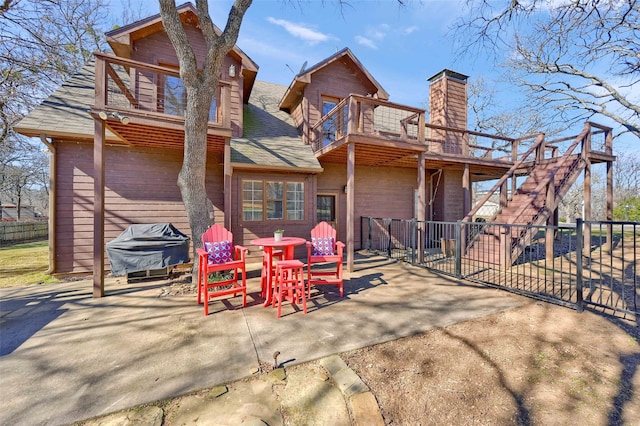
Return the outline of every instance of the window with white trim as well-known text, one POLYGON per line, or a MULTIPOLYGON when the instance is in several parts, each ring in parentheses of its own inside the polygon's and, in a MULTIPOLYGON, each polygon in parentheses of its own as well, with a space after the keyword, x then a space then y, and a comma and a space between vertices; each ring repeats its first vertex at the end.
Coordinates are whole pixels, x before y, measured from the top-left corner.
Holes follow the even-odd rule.
POLYGON ((244 221, 300 220, 304 220, 304 183, 299 181, 282 181, 242 180, 242 216, 244 221))

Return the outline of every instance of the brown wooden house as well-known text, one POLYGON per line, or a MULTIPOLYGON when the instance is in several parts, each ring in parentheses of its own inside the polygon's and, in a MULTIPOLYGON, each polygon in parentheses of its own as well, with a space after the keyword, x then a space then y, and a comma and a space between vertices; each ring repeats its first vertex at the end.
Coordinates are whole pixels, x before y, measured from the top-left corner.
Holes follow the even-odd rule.
MULTIPOLYGON (((360 247, 360 217, 365 216, 447 221, 461 220, 472 211, 471 184, 475 181, 511 177, 515 186, 515 165, 518 161, 518 143, 522 140, 470 132, 467 128, 466 76, 446 69, 429 78, 430 117, 423 109, 389 102, 389 95, 348 48, 297 74, 288 87, 257 80, 258 66, 237 46, 225 59, 217 99, 210 112, 206 186, 216 211, 212 220, 232 230, 236 243, 249 246, 256 261, 261 252, 248 242, 283 227, 288 235, 306 237, 317 222, 326 219, 337 228, 339 239, 347 244, 347 268, 352 269, 354 251, 360 247), (507 153, 496 150, 496 140, 510 147, 507 153)), ((184 97, 176 54, 164 30, 159 14, 108 33, 107 40, 115 54, 100 54, 31 113, 16 128, 21 134, 40 138, 51 150, 51 272, 61 274, 87 272, 102 275, 105 268, 104 245, 133 223, 170 222, 188 235, 189 226, 176 181, 182 163, 184 97)), ((203 59, 205 46, 193 5, 179 6, 180 15, 198 58, 203 59)), ((526 174, 529 166, 522 163, 516 174, 526 174)), ((613 161, 610 151, 600 157, 600 161, 613 161)))

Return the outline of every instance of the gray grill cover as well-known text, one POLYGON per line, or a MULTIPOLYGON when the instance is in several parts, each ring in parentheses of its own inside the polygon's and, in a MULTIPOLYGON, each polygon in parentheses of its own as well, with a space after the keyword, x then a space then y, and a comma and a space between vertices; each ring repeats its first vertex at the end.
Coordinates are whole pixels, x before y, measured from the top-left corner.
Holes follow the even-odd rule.
POLYGON ((111 266, 112 275, 117 276, 129 273, 150 270, 160 269, 175 265, 189 262, 189 237, 178 230, 170 223, 156 223, 154 224, 135 224, 130 226, 115 239, 106 244, 106 250, 111 266))

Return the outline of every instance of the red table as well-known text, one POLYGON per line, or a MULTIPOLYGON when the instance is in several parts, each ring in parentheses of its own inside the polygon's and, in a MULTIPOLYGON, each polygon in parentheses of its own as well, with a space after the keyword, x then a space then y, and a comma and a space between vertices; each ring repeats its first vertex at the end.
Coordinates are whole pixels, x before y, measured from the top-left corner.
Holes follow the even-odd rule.
POLYGON ((253 245, 262 246, 265 254, 266 259, 263 265, 263 270, 261 276, 261 281, 262 291, 265 296, 264 307, 271 305, 273 290, 272 275, 271 273, 273 265, 272 255, 274 247, 281 247, 283 250, 284 260, 292 260, 294 257, 294 247, 300 245, 307 243, 304 238, 294 237, 283 237, 280 241, 276 241, 274 237, 267 237, 265 238, 260 238, 249 241, 253 245))

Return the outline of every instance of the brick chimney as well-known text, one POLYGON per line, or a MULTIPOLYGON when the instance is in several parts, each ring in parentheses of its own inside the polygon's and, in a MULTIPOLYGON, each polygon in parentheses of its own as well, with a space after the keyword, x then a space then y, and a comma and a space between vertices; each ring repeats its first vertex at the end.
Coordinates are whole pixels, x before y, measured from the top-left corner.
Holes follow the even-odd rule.
MULTIPOLYGON (((429 94, 429 123, 441 126, 460 129, 467 129, 467 76, 450 70, 445 69, 428 79, 430 83, 429 94)), ((464 188, 462 168, 446 167, 441 170, 430 171, 432 176, 438 176, 437 180, 432 178, 432 184, 437 184, 440 188, 432 188, 432 193, 436 194, 429 219, 439 221, 455 221, 463 218, 469 209, 470 203, 469 188, 464 188), (436 175, 441 172, 441 176, 436 175)), ((429 139, 429 152, 460 156, 465 149, 465 137, 463 133, 440 130, 428 129, 429 139)))
POLYGON ((468 76, 446 69, 427 79, 430 83, 429 99, 430 113, 430 123, 450 127, 465 129, 467 128, 467 82, 468 76))

